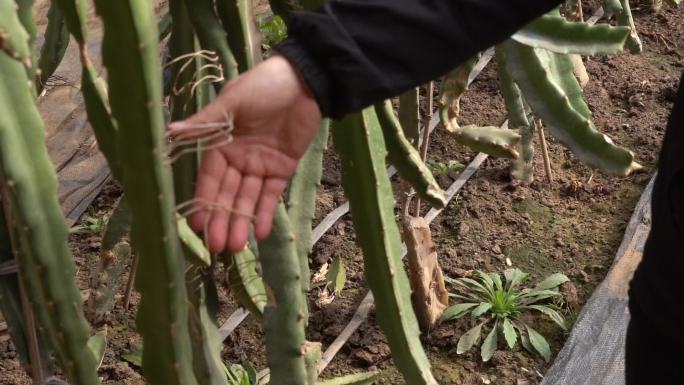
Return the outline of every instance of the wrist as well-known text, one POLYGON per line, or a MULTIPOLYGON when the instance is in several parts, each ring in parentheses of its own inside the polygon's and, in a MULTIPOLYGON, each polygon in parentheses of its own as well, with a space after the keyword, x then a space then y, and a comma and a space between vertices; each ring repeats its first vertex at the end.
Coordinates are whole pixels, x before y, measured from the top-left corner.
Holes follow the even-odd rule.
POLYGON ((323 116, 329 116, 331 96, 330 87, 330 81, 323 67, 318 62, 315 57, 310 54, 305 46, 298 41, 295 37, 290 37, 274 48, 278 55, 288 62, 297 76, 303 90, 309 98, 315 100, 320 111, 323 116))

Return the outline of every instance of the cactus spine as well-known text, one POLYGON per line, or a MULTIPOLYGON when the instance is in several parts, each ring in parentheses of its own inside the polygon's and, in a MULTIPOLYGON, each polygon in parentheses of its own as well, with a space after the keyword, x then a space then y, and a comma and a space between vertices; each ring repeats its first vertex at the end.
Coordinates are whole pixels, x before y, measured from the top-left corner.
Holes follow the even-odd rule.
POLYGON ((143 370, 150 384, 197 385, 192 366, 192 353, 187 323, 188 315, 184 275, 184 262, 176 227, 173 186, 170 169, 164 165, 164 123, 161 107, 161 82, 157 40, 158 34, 151 3, 140 0, 128 0, 120 1, 96 0, 96 9, 104 23, 103 61, 108 71, 112 113, 118 123, 117 150, 123 169, 123 186, 130 205, 132 214, 131 235, 132 245, 139 255, 139 269, 135 286, 142 295, 137 318, 138 329, 143 337, 145 346, 142 359, 143 370))
POLYGON ((54 350, 61 368, 74 385, 90 385, 99 383, 94 358, 86 346, 89 329, 82 312, 81 295, 74 282, 75 270, 73 259, 67 244, 67 229, 56 198, 56 177, 45 146, 44 128, 34 103, 33 86, 22 64, 0 52, 0 103, 10 112, 0 115, 0 180, 5 192, 5 214, 10 220, 10 230, 14 252, 18 259, 19 275, 26 287, 34 310, 54 350))
POLYGON ((360 113, 350 115, 333 127, 333 136, 336 150, 340 155, 343 173, 343 187, 349 199, 358 242, 363 251, 367 282, 376 299, 377 319, 387 337, 397 367, 409 384, 438 384, 430 372, 430 365, 420 342, 418 322, 411 306, 409 281, 403 266, 399 230, 394 218, 394 200, 390 182, 385 167, 385 146, 378 120, 373 109, 369 108, 360 113))
POLYGON ((428 167, 424 164, 418 151, 413 147, 405 136, 401 126, 394 113, 391 102, 388 100, 383 103, 375 106, 375 110, 382 130, 388 154, 388 159, 392 165, 396 167, 400 176, 412 186, 420 197, 424 199, 434 207, 441 208, 445 206, 445 201, 444 192, 434 178, 428 167))

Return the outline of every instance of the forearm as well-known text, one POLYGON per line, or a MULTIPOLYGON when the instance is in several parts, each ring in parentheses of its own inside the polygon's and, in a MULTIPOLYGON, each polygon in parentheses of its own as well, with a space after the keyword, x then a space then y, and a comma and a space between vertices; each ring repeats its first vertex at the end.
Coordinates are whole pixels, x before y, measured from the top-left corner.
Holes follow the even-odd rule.
POLYGON ((336 118, 361 109, 373 103, 398 94, 410 88, 444 74, 478 52, 503 40, 536 17, 548 11, 558 4, 560 0, 333 0, 314 12, 301 12, 293 16, 289 26, 290 37, 276 49, 295 65, 315 96, 324 115, 336 118))

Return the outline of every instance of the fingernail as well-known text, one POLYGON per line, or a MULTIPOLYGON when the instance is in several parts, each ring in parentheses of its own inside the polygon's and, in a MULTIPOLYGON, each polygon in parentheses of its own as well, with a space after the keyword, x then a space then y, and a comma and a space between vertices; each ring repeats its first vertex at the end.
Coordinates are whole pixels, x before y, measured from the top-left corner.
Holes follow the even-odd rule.
POLYGON ((175 121, 177 122, 172 122, 168 124, 167 128, 170 130, 175 130, 183 128, 186 124, 185 121, 175 121))

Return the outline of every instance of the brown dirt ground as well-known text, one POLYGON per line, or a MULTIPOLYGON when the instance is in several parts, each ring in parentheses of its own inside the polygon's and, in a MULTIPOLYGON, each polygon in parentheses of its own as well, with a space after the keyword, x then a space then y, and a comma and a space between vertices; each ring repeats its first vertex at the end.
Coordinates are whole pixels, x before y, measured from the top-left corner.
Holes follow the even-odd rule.
MULTIPOLYGON (((498 272, 506 268, 506 257, 516 266, 538 278, 554 272, 565 272, 578 289, 580 304, 584 302, 607 272, 639 195, 653 173, 668 114, 684 64, 684 8, 666 9, 656 15, 637 9, 633 12, 645 46, 645 52, 639 56, 626 54, 608 57, 595 57, 585 60, 591 80, 585 91, 597 127, 612 137, 616 143, 633 150, 646 170, 627 177, 606 177, 580 164, 566 149, 549 137, 549 146, 554 181, 545 182, 540 155, 536 157, 536 182, 529 187, 516 187, 509 182, 508 161, 489 159, 431 226, 441 264, 446 274, 456 278, 472 268, 498 272)), ((480 363, 477 349, 462 356, 456 355, 456 342, 472 321, 466 319, 440 326, 423 339, 436 375, 442 384, 537 384, 548 366, 543 360, 518 349, 498 351, 489 363, 480 363)), ((347 270, 347 285, 341 295, 329 305, 319 308, 314 303, 317 294, 315 288, 310 295, 311 318, 307 338, 329 345, 348 322, 365 292, 362 255, 354 243, 353 229, 348 216, 339 222, 315 245, 312 256, 313 271, 334 256, 343 256, 347 270)), ((382 384, 404 383, 392 362, 386 341, 372 318, 356 332, 323 374, 324 378, 370 369, 382 370, 382 384)), ((134 313, 137 298, 134 294, 130 311, 124 312, 120 302, 97 328, 107 327, 109 337, 105 359, 100 372, 105 384, 144 384, 138 369, 121 358, 141 340, 134 331, 134 313)), ((500 124, 505 118, 503 103, 497 89, 495 67, 491 63, 473 84, 462 103, 462 122, 468 124, 500 124)), ((224 357, 229 363, 247 359, 262 367, 266 365, 260 324, 249 317, 224 343, 224 357)), ((336 155, 329 150, 324 161, 325 171, 317 208, 316 222, 344 201, 336 155)), ((97 262, 101 238, 98 233, 73 235, 70 241, 79 270, 79 285, 86 290, 88 273, 97 262)), ((7 335, 0 332, 0 383, 8 385, 28 384, 7 335)), ((472 159, 473 153, 457 144, 441 129, 433 135, 429 158, 446 163, 453 159, 466 163, 472 159)), ((121 190, 111 183, 96 200, 87 215, 101 217, 108 213, 121 190)), ((567 335, 549 322, 536 319, 535 326, 549 337, 554 354, 560 349, 567 335)), ((218 319, 223 322, 236 306, 222 283, 219 297, 223 309, 218 319)), ((453 180, 444 175, 440 180, 445 188, 453 180)), ((216 271, 217 282, 222 282, 222 271, 216 271)))

